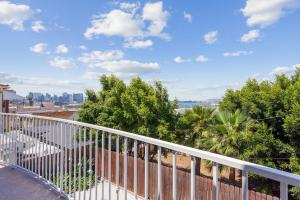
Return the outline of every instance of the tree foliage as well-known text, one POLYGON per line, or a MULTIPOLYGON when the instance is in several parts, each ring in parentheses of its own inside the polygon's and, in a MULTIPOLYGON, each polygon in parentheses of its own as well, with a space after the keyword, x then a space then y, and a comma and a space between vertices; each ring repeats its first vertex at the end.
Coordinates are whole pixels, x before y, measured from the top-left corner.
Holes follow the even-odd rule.
POLYGON ((85 122, 91 123, 144 135, 169 141, 174 141, 176 138, 175 130, 178 116, 175 111, 177 105, 177 101, 170 101, 168 95, 166 88, 164 88, 160 82, 156 82, 152 85, 146 83, 139 78, 134 78, 128 86, 121 80, 114 76, 103 76, 99 79, 102 86, 102 91, 97 92, 90 90, 86 90, 87 100, 83 105, 79 113, 79 120, 85 122))

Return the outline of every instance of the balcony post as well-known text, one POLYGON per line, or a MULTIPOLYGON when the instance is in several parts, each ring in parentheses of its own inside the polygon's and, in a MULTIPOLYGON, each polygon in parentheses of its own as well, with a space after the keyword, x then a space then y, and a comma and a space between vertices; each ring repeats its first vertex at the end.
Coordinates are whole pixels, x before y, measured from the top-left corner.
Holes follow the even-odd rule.
POLYGON ((286 183, 282 182, 280 182, 280 200, 288 200, 288 185, 286 183))
POLYGON ((3 119, 2 121, 3 117, 2 115, 3 111, 3 92, 4 91, 0 90, 0 133, 4 134, 2 133, 4 133, 3 129, 4 131, 3 126, 3 119))
POLYGON ((242 173, 242 200, 248 200, 249 197, 248 192, 248 172, 245 170, 243 170, 242 173))

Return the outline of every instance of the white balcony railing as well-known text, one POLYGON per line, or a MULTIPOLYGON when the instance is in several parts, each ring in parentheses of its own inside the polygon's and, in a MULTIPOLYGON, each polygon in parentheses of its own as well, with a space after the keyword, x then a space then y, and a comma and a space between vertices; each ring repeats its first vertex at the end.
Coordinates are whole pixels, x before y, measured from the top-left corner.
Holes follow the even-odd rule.
POLYGON ((189 199, 195 200, 196 190, 202 190, 196 187, 195 178, 195 170, 196 158, 212 161, 212 199, 216 200, 220 197, 219 190, 219 165, 231 167, 242 171, 241 199, 245 200, 249 199, 248 184, 248 173, 250 173, 280 182, 280 200, 288 200, 288 186, 300 187, 300 176, 286 172, 216 154, 131 133, 90 124, 61 119, 37 116, 0 113, 0 160, 3 164, 22 169, 44 181, 64 196, 70 199, 136 199, 141 198, 146 199, 153 198, 149 191, 149 178, 155 179, 157 190, 156 198, 161 200, 164 192, 162 185, 162 153, 167 151, 172 154, 172 178, 169 187, 173 194, 167 199, 181 199, 177 195, 177 174, 176 157, 179 153, 191 156, 189 186, 189 199), (155 158, 157 162, 156 178, 149 177, 149 152, 155 151, 155 158), (133 177, 128 177, 128 162, 129 154, 133 156, 133 177), (138 197, 138 188, 141 184, 137 178, 143 174, 143 195, 138 197), (138 171, 138 158, 143 157, 143 171, 138 171), (128 191, 128 181, 133 181, 132 193, 128 191), (112 153, 116 155, 112 164, 112 153), (114 176, 114 183, 112 186, 112 172, 114 176))

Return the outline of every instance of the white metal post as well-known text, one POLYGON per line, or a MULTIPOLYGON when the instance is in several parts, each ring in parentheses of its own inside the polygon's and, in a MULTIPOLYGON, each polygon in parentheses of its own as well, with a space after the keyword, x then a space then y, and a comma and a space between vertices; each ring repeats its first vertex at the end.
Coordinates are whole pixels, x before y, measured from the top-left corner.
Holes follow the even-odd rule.
POLYGON ((108 179, 109 183, 108 187, 109 185, 108 190, 109 200, 111 200, 111 170, 112 172, 111 167, 111 135, 113 134, 109 133, 108 148, 109 152, 108 159, 108 179))
POLYGON ((190 198, 191 200, 195 200, 195 164, 196 162, 194 157, 192 157, 191 162, 191 179, 190 194, 190 198))
POLYGON ((124 138, 124 200, 127 200, 127 147, 128 143, 127 138, 124 138))
POLYGON ((72 153, 72 138, 73 140, 72 133, 73 127, 70 123, 69 125, 69 134, 70 132, 69 139, 68 153, 69 161, 69 173, 68 171, 69 179, 69 195, 73 194, 72 193, 71 187, 72 173, 72 161, 73 161, 72 159, 74 155, 74 148, 72 153))
POLYGON ((84 168, 83 173, 83 180, 84 178, 83 188, 84 192, 83 190, 83 199, 85 200, 86 198, 86 160, 87 162, 86 157, 86 127, 84 127, 84 140, 83 138, 84 142, 83 140, 84 144, 83 143, 84 147, 84 150, 83 148, 84 152, 83 155, 84 157, 83 170, 84 168))
POLYGON ((120 165, 119 158, 120 154, 119 151, 120 153, 119 148, 119 136, 117 136, 116 141, 116 190, 117 200, 119 200, 119 189, 120 191, 119 178, 120 178, 119 175, 119 171, 120 165))
POLYGON ((76 173, 77 157, 77 149, 78 145, 77 147, 76 136, 76 132, 77 128, 74 124, 73 129, 73 154, 74 160, 73 158, 74 162, 73 166, 74 168, 74 192, 73 196, 74 200, 76 200, 76 190, 77 186, 76 183, 77 185, 76 180, 76 173))
POLYGON ((64 191, 63 190, 63 170, 64 172, 63 165, 64 157, 63 142, 63 123, 61 123, 60 126, 60 151, 61 149, 60 158, 60 192, 64 191))
POLYGON ((173 183, 172 187, 173 185, 172 192, 172 199, 175 200, 176 200, 177 196, 177 174, 176 159, 176 152, 173 152, 172 156, 173 160, 172 158, 173 174, 173 183))
POLYGON ((92 168, 92 129, 90 129, 89 134, 89 187, 90 185, 89 190, 89 200, 91 200, 92 196, 92 171, 93 173, 92 168))
POLYGON ((95 200, 97 200, 97 196, 98 184, 98 130, 96 130, 95 143, 95 200))
POLYGON ((149 198, 149 144, 146 143, 145 146, 145 190, 144 188, 145 192, 145 200, 148 200, 149 198))
POLYGON ((248 172, 245 170, 243 170, 242 173, 242 200, 248 200, 248 172))
POLYGON ((79 193, 79 200, 81 199, 81 176, 82 164, 81 155, 82 157, 81 153, 82 155, 81 149, 82 151, 82 138, 81 140, 82 134, 82 127, 79 127, 79 153, 78 151, 79 155, 78 170, 79 172, 78 177, 79 193))
POLYGON ((137 158, 137 140, 134 140, 134 198, 137 200, 137 181, 138 171, 137 167, 138 163, 137 158))
MULTIPOLYGON (((0 130, 2 135, 1 135, 2 137, 0 139, 3 138, 4 132, 3 116, 3 92, 4 91, 0 90, 0 130)), ((3 158, 3 151, 1 154, 2 160, 3 158)), ((3 142, 3 140, 1 141, 3 142)), ((3 143, 1 144, 3 145, 3 143)))
POLYGON ((162 198, 162 188, 161 190, 162 186, 162 182, 161 167, 161 147, 158 147, 157 160, 158 158, 158 169, 157 167, 158 173, 158 181, 157 185, 158 189, 158 200, 161 200, 162 198))
POLYGON ((218 192, 219 194, 218 182, 219 172, 218 167, 219 167, 218 163, 213 163, 213 171, 212 169, 213 177, 213 200, 218 200, 218 192))
POLYGON ((280 182, 280 200, 288 200, 288 184, 284 183, 285 182, 280 182))
POLYGON ((106 132, 102 131, 102 142, 101 140, 102 144, 101 157, 101 181, 102 191, 101 196, 102 194, 102 200, 104 200, 104 185, 105 171, 104 164, 105 158, 104 160, 105 152, 105 133, 106 132))

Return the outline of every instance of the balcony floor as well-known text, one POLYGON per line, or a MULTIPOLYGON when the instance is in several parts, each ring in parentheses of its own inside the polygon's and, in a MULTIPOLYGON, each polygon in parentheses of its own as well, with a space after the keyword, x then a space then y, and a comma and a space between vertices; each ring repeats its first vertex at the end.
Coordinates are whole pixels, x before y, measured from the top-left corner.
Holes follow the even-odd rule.
POLYGON ((48 200, 58 200, 65 199, 60 197, 57 193, 48 187, 44 184, 38 181, 33 177, 30 176, 18 169, 13 169, 9 167, 4 166, 0 164, 0 200, 41 200, 39 199, 48 200))

